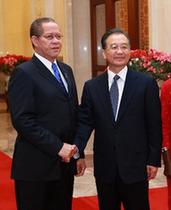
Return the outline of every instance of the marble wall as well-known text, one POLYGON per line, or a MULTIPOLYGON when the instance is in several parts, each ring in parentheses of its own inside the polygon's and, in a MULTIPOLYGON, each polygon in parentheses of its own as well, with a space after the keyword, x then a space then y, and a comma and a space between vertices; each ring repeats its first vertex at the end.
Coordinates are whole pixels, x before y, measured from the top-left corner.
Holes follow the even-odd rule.
POLYGON ((158 0, 149 0, 149 34, 150 38, 149 43, 150 41, 150 47, 162 51, 167 52, 171 54, 171 46, 170 42, 171 38, 171 29, 170 31, 171 20, 170 16, 171 12, 171 1, 169 0, 162 0, 164 1, 158 0))
POLYGON ((91 46, 90 39, 91 41, 90 26, 90 16, 89 1, 85 0, 82 0, 80 5, 80 0, 73 0, 72 3, 72 12, 73 28, 72 26, 73 34, 73 62, 75 73, 75 77, 77 82, 78 92, 80 97, 82 91, 82 87, 85 81, 91 78, 91 46))

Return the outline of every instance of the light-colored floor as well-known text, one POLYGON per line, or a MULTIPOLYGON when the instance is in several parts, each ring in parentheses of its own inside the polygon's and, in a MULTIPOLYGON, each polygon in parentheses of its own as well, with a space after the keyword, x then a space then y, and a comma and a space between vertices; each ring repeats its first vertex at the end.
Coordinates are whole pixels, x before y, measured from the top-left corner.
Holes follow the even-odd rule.
MULTIPOLYGON (((6 105, 3 100, 0 100, 0 150, 12 157, 13 151, 13 146, 15 141, 16 133, 11 124, 10 114, 6 111, 6 105)), ((85 152, 86 152, 86 158, 87 168, 85 172, 85 175, 81 177, 76 177, 75 180, 74 193, 74 197, 83 196, 89 196, 96 195, 96 191, 94 179, 93 175, 92 158, 92 154, 91 145, 89 144, 85 152)), ((150 188, 161 187, 167 186, 166 185, 166 180, 164 176, 163 175, 163 167, 159 169, 157 177, 154 180, 150 181, 150 188)))

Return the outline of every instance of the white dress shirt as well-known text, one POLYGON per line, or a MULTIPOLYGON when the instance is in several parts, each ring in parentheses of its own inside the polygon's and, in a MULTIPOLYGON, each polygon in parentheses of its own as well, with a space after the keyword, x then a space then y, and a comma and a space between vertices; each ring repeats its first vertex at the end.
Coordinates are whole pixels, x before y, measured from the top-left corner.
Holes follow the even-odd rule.
MULTIPOLYGON (((55 76, 52 68, 52 63, 50 61, 45 58, 41 56, 37 53, 36 52, 34 53, 37 58, 48 68, 51 73, 55 76)), ((57 65, 59 73, 61 77, 63 83, 68 93, 68 85, 59 67, 57 64, 56 59, 53 63, 55 63, 57 65)))
MULTIPOLYGON (((128 69, 126 65, 117 75, 120 77, 117 81, 118 89, 119 93, 118 104, 116 113, 115 120, 116 122, 118 114, 121 101, 122 96, 125 83, 127 73, 128 69)), ((108 68, 110 67, 107 68, 108 78, 108 82, 109 92, 111 87, 111 86, 113 82, 113 79, 116 74, 112 71, 108 68)))

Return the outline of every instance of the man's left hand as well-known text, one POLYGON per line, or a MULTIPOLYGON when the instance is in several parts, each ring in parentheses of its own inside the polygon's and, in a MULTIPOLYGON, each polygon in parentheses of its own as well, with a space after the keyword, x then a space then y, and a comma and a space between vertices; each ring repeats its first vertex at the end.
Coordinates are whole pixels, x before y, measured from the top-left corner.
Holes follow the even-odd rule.
POLYGON ((77 163, 77 172, 76 177, 82 176, 84 174, 86 167, 85 159, 81 158, 79 160, 78 158, 76 165, 77 163))
POLYGON ((158 168, 154 166, 148 165, 147 166, 147 170, 148 180, 153 179, 155 178, 158 170, 158 168))

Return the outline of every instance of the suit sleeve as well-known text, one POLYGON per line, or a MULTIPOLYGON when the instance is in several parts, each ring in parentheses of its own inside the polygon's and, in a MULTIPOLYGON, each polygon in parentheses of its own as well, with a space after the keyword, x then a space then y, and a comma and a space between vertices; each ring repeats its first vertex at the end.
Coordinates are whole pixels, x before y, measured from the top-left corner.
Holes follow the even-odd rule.
POLYGON ((37 111, 35 107, 34 94, 34 90, 35 86, 32 83, 32 81, 29 75, 21 69, 19 68, 14 70, 14 72, 10 79, 9 83, 8 92, 9 105, 11 114, 12 122, 14 127, 17 131, 20 138, 21 139, 30 143, 36 147, 43 152, 53 156, 57 156, 57 154, 60 150, 62 148, 63 144, 57 136, 56 136, 51 132, 45 128, 41 126, 37 119, 37 111))
POLYGON ((161 107, 159 95, 159 89, 157 83, 153 78, 148 84, 147 87, 145 101, 145 108, 145 116, 147 128, 148 144, 148 155, 147 164, 150 165, 158 167, 161 165, 161 150, 162 138, 161 119, 161 107))
POLYGON ((81 103, 79 107, 78 118, 77 131, 75 141, 75 143, 79 149, 80 153, 81 151, 82 153, 86 146, 90 136, 94 128, 93 115, 93 107, 91 97, 91 95, 89 91, 87 83, 85 83, 83 90, 82 98, 81 99, 81 103))
POLYGON ((162 114, 162 126, 163 142, 163 146, 169 148, 170 148, 171 134, 171 81, 167 81, 163 83, 161 90, 161 96, 162 114))

